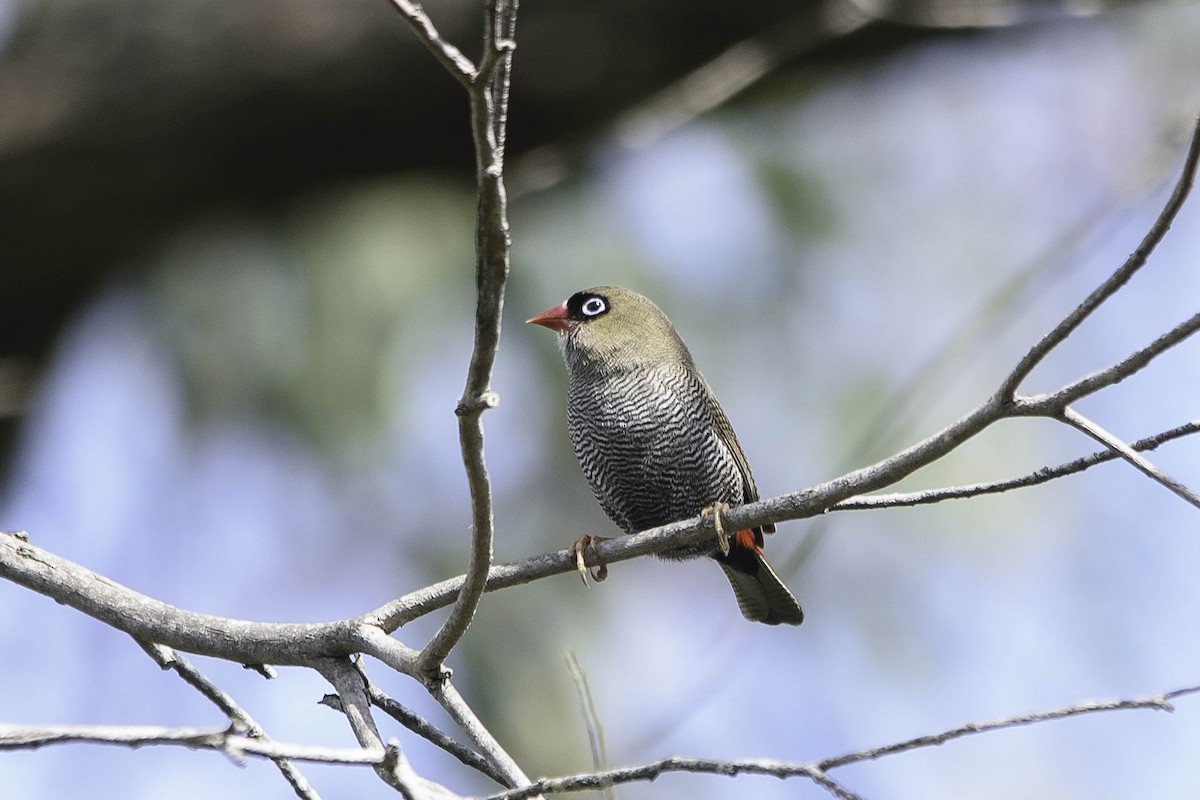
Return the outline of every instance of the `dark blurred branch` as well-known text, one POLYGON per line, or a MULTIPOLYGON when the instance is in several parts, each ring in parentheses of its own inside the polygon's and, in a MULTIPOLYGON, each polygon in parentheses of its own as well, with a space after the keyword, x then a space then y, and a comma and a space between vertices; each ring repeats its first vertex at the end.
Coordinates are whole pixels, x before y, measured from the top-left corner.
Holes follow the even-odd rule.
POLYGON ((556 778, 541 779, 531 786, 492 795, 484 800, 520 800, 538 792, 548 793, 593 790, 615 784, 654 780, 667 772, 702 773, 733 777, 743 774, 767 775, 779 778, 807 777, 839 798, 858 797, 833 781, 826 773, 837 768, 923 748, 942 745, 952 740, 1002 729, 1024 726, 1101 712, 1142 709, 1174 711, 1173 701, 1179 697, 1200 693, 1200 686, 1190 686, 1150 697, 1107 701, 1087 701, 1071 706, 980 723, 971 723, 936 734, 918 737, 889 745, 860 751, 807 764, 801 764, 763 759, 728 760, 703 759, 674 756, 641 765, 556 778))
POLYGON ((618 143, 631 148, 645 147, 702 115, 719 107, 790 61, 836 38, 850 34, 876 19, 877 15, 865 12, 850 0, 824 0, 818 3, 802 4, 791 17, 779 21, 766 30, 737 42, 717 56, 618 117, 612 131, 618 143))

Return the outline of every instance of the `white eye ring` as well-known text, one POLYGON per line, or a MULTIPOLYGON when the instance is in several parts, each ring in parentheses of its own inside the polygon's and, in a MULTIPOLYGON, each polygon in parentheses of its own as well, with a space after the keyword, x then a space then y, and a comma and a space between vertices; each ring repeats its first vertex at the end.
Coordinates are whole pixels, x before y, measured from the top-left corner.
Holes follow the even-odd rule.
POLYGON ((598 297, 592 297, 585 301, 581 307, 581 312, 586 316, 593 317, 603 313, 607 310, 607 306, 604 300, 598 297))

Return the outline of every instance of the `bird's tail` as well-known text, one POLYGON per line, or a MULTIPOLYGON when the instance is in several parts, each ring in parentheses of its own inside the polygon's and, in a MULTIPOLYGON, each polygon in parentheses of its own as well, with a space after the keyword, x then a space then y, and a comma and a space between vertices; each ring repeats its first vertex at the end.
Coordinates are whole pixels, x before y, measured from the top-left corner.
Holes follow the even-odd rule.
POLYGON ((803 620, 803 612, 798 602, 769 564, 753 539, 752 532, 746 531, 747 536, 737 535, 730 540, 731 548, 728 555, 718 553, 714 555, 730 583, 742 615, 749 620, 772 625, 783 624, 800 625, 803 620))

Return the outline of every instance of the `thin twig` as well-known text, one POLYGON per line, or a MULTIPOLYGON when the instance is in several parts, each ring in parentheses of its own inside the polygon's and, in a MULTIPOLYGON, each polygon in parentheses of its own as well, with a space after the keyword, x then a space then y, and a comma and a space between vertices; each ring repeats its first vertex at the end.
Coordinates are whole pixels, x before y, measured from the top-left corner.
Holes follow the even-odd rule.
POLYGON ((813 782, 825 789, 840 800, 864 800, 861 796, 847 789, 828 775, 827 773, 816 767, 814 767, 806 772, 806 776, 810 778, 813 782))
POLYGON ((1186 486, 1159 468, 1122 440, 1072 408, 1065 408, 1060 416, 1063 421, 1109 448, 1137 469, 1195 507, 1200 509, 1200 497, 1186 486))
MULTIPOLYGON (((906 507, 931 504, 953 499, 962 499, 997 493, 1039 485, 1060 478, 1081 472, 1097 465, 1115 460, 1119 457, 1115 451, 1105 449, 1053 467, 1043 467, 1027 475, 1007 480, 979 483, 912 492, 879 494, 852 498, 833 505, 829 510, 834 511, 906 507)), ((1149 437, 1141 439, 1130 444, 1135 451, 1153 450, 1163 443, 1200 432, 1200 420, 1196 420, 1149 437)))
POLYGON ((856 763, 878 759, 887 756, 912 750, 941 745, 955 739, 984 733, 995 730, 1023 726, 1084 715, 1110 711, 1144 709, 1172 712, 1174 708, 1172 701, 1180 697, 1200 693, 1200 685, 1194 685, 1143 698, 1102 701, 1086 701, 1072 706, 978 723, 970 723, 935 734, 917 737, 877 748, 873 748, 822 760, 817 765, 820 769, 828 770, 856 763))
POLYGON ((347 659, 324 658, 315 661, 310 665, 322 674, 333 686, 341 701, 341 710, 346 717, 356 738, 362 747, 375 751, 384 752, 384 757, 374 764, 375 771, 383 781, 411 800, 425 796, 418 787, 420 780, 411 769, 406 758, 395 744, 385 745, 370 712, 370 704, 366 695, 363 677, 347 659))
MULTIPOLYGON (((542 778, 529 786, 487 796, 486 800, 521 800, 540 792, 548 794, 600 789, 606 786, 642 781, 653 781, 665 774, 676 772, 709 774, 731 777, 747 774, 761 775, 779 778, 806 777, 828 789, 833 783, 819 766, 764 759, 718 760, 714 759, 671 756, 655 761, 638 765, 553 778, 542 778)), ((842 788, 837 795, 845 800, 854 800, 857 796, 842 788)))
POLYGON ((1034 396, 1020 396, 1016 398, 1015 414, 1053 416, 1061 409, 1083 397, 1121 381, 1145 367, 1156 357, 1167 350, 1181 343, 1200 330, 1200 313, 1197 313, 1156 338, 1153 342, 1108 367, 1092 373, 1053 392, 1034 396))
POLYGON ((222 752, 237 760, 250 756, 319 763, 376 765, 385 757, 383 748, 347 748, 294 744, 247 736, 227 729, 206 729, 141 725, 24 725, 0 724, 0 750, 34 749, 53 744, 80 742, 138 747, 156 745, 171 745, 222 752))
POLYGON ((944 744, 952 740, 995 730, 1035 724, 1100 712, 1141 709, 1173 711, 1173 701, 1180 697, 1200 693, 1200 684, 1144 698, 1106 701, 1086 701, 1072 706, 980 723, 970 723, 935 734, 915 738, 877 748, 871 748, 807 764, 761 759, 726 760, 703 759, 673 756, 640 765, 554 778, 542 778, 530 786, 491 795, 485 800, 519 800, 538 792, 548 793, 593 790, 604 786, 640 781, 651 781, 668 772, 704 773, 732 777, 742 774, 758 774, 780 778, 807 777, 845 800, 857 797, 830 779, 827 773, 833 769, 909 751, 944 744))
POLYGON ((530 785, 529 778, 482 723, 448 679, 430 689, 432 696, 442 706, 467 734, 483 757, 487 759, 500 774, 502 784, 511 788, 530 785))
POLYGON ((1148 232, 1126 262, 1098 287, 1047 334, 1023 357, 1001 385, 997 395, 1008 400, 1014 398, 1019 386, 1034 368, 1059 344, 1064 340, 1097 308, 1125 284, 1147 261, 1150 255, 1168 231, 1192 188, 1197 165, 1200 160, 1200 124, 1193 131, 1180 176, 1167 202, 1148 232))
MULTIPOLYGON (((594 770, 606 770, 610 766, 602 727, 585 672, 573 652, 566 652, 563 657, 569 674, 576 688, 580 710, 587 731, 592 757, 592 762, 594 770)), ((616 795, 611 786, 604 786, 601 791, 606 800, 615 800, 616 795)))
POLYGON ((516 48, 515 34, 519 0, 508 0, 503 4, 488 0, 487 7, 492 20, 494 35, 490 43, 485 41, 485 56, 481 61, 478 80, 492 82, 492 96, 494 101, 493 128, 497 154, 502 162, 506 155, 507 129, 511 83, 512 58, 516 48), (501 65, 495 61, 504 61, 501 65))
POLYGON ((391 0, 392 4, 401 13, 417 35, 419 39, 445 68, 453 76, 463 85, 469 88, 476 75, 476 66, 459 49, 445 40, 438 31, 419 3, 415 3, 410 0, 391 0))
MULTIPOLYGON (((503 786, 511 785, 500 771, 493 766, 488 760, 448 736, 426 720, 384 693, 372 684, 363 671, 360 664, 355 664, 363 682, 370 703, 418 735, 452 755, 464 764, 481 772, 503 786)), ((322 704, 344 713, 345 709, 340 696, 336 694, 330 694, 321 699, 322 704)))
MULTIPOLYGON (((458 59, 459 51, 443 43, 425 14, 406 0, 394 0, 429 47, 468 89, 478 192, 476 235, 476 308, 473 346, 463 393, 456 408, 462 457, 468 482, 472 517, 471 545, 466 575, 448 618, 420 652, 415 666, 429 691, 464 728, 506 786, 526 785, 529 779, 480 722, 451 685, 444 661, 469 628, 482 598, 493 556, 494 522, 492 491, 484 454, 483 412, 499 403, 491 387, 491 374, 499 346, 505 285, 509 270, 510 238, 503 170, 511 71, 518 0, 486 0, 482 53, 478 70, 458 59)), ((382 652, 384 644, 374 635, 373 642, 382 652)))
POLYGON ((484 774, 502 786, 510 785, 504 775, 487 760, 474 751, 445 734, 429 722, 381 691, 373 685, 368 685, 368 695, 372 704, 410 730, 452 755, 462 763, 484 774))
MULTIPOLYGON (((218 707, 230 720, 236 731, 248 737, 264 741, 271 741, 269 737, 261 726, 225 692, 217 686, 184 657, 168 647, 138 640, 139 645, 162 669, 173 671, 186 683, 194 688, 218 707)), ((290 759, 276 755, 272 760, 301 800, 320 800, 320 796, 290 759)))

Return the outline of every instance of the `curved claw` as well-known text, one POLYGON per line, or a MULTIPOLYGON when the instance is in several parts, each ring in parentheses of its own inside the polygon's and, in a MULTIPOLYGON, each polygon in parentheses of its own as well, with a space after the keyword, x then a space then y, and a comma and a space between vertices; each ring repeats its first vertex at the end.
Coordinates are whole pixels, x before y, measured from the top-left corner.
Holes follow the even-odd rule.
POLYGON ((612 537, 601 537, 590 535, 585 535, 578 540, 572 543, 569 549, 575 556, 576 568, 586 588, 588 581, 589 574, 596 583, 603 582, 608 576, 608 568, 600 556, 596 548, 596 543, 612 537), (590 550, 596 565, 595 571, 589 570, 585 560, 585 553, 590 550))
POLYGON ((730 549, 730 539, 723 526, 722 515, 731 508, 729 503, 721 501, 717 501, 710 506, 701 510, 700 514, 702 518, 712 517, 713 523, 717 536, 718 544, 723 555, 728 556, 730 549))

